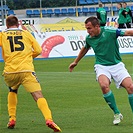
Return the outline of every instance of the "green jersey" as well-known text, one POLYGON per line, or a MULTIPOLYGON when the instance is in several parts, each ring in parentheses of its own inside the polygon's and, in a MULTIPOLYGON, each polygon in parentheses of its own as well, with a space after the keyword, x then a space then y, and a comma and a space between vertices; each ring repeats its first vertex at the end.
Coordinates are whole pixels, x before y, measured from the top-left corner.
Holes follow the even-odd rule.
POLYGON ((91 37, 89 34, 86 38, 86 43, 85 48, 91 48, 89 47, 93 48, 95 55, 95 60, 96 58, 95 64, 100 64, 106 66, 114 65, 122 61, 121 60, 121 59, 119 51, 119 46, 117 41, 117 37, 119 36, 123 36, 124 35, 124 31, 122 31, 119 29, 112 28, 108 27, 101 27, 101 30, 99 35, 94 37, 91 37))
POLYGON ((126 16, 127 22, 131 22, 132 20, 132 14, 131 10, 127 7, 123 9, 128 13, 126 16))
POLYGON ((118 13, 119 14, 118 23, 118 24, 122 24, 127 23, 126 14, 125 15, 126 10, 125 12, 124 8, 121 8, 118 13))
POLYGON ((106 24, 107 18, 107 13, 105 9, 101 7, 97 10, 97 17, 99 20, 101 25, 102 24, 106 24))

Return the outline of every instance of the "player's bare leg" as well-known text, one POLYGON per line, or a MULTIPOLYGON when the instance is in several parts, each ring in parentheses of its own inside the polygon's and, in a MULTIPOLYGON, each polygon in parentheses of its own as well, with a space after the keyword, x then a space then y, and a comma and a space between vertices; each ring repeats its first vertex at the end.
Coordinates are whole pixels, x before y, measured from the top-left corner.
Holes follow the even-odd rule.
POLYGON ((115 101, 115 98, 112 92, 109 87, 110 83, 109 79, 104 75, 100 75, 98 78, 98 81, 100 86, 103 93, 103 96, 106 102, 113 111, 114 113, 114 118, 113 123, 114 125, 118 125, 121 121, 123 118, 123 117, 118 108, 115 101))

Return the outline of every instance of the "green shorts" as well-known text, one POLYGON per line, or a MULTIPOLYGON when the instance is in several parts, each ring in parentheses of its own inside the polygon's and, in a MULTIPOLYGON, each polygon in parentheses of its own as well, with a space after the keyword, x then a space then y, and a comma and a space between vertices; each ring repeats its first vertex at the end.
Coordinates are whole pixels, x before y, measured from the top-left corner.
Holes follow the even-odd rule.
POLYGON ((23 85, 25 89, 29 92, 31 92, 40 91, 41 89, 40 83, 39 82, 36 76, 35 72, 21 72, 17 73, 9 73, 11 74, 7 73, 9 74, 5 73, 3 74, 5 82, 6 82, 7 86, 12 88, 14 90, 18 89, 20 85, 23 85))

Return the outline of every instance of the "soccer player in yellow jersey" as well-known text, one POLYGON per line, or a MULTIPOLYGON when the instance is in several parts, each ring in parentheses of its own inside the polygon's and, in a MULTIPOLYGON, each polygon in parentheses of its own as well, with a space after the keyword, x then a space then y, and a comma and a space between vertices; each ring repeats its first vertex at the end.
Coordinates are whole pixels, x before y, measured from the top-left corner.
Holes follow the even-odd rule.
POLYGON ((38 107, 41 111, 46 121, 46 125, 50 128, 54 130, 54 132, 61 132, 61 129, 54 123, 52 119, 52 115, 47 103, 46 99, 44 98, 42 93, 40 84, 37 79, 34 69, 33 60, 33 58, 37 57, 41 52, 42 50, 40 46, 32 35, 27 31, 19 29, 19 25, 17 17, 13 16, 9 16, 6 20, 6 24, 7 28, 6 30, 0 33, 0 45, 2 48, 2 53, 5 64, 3 73, 4 79, 6 83, 9 88, 8 99, 8 105, 9 121, 7 125, 8 128, 14 128, 14 127, 16 123, 16 116, 17 96, 17 92, 20 85, 23 85, 25 89, 29 92, 30 92, 33 97, 33 98, 37 103, 38 107))

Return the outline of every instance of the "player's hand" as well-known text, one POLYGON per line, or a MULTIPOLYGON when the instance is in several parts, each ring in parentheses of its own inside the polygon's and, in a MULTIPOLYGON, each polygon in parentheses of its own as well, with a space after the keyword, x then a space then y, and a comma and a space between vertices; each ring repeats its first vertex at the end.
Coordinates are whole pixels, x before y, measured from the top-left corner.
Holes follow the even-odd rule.
POLYGON ((126 16, 128 13, 129 12, 125 12, 126 16))
POLYGON ((69 67, 69 71, 72 72, 74 68, 74 67, 78 64, 74 62, 70 64, 69 67))

